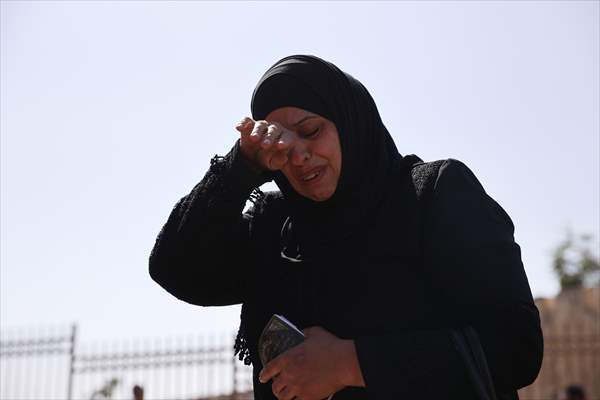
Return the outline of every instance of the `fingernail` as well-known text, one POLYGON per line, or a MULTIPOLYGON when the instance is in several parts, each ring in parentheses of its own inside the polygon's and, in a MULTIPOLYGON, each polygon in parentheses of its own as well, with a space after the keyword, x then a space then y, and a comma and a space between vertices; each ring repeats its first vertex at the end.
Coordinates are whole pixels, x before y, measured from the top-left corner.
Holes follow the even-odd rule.
POLYGON ((237 127, 243 127, 248 122, 248 118, 246 117, 245 117, 241 120, 240 121, 236 126, 237 127))
POLYGON ((267 145, 270 144, 270 140, 268 139, 266 139, 262 142, 267 145))
POLYGON ((262 370, 259 374, 259 381, 262 383, 264 383, 262 376, 262 370))

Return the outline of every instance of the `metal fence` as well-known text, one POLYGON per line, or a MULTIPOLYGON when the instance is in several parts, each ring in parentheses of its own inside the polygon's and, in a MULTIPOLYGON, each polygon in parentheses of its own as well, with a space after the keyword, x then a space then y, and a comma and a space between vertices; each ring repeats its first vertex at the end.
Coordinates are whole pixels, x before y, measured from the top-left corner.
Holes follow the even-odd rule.
MULTIPOLYGON (((195 336, 85 344, 78 343, 76 325, 60 332, 41 330, 34 334, 22 331, 2 332, 0 336, 0 400, 79 400, 98 399, 133 400, 132 388, 136 385, 144 388, 144 400, 174 399, 201 399, 251 391, 251 369, 233 357, 233 335, 195 336)), ((600 335, 575 331, 562 334, 546 335, 544 360, 540 374, 534 384, 520 391, 521 400, 555 400, 561 398, 560 391, 570 384, 580 384, 586 389, 589 400, 600 400, 600 335)))
POLYGON ((173 399, 197 399, 251 391, 251 369, 233 357, 233 335, 215 335, 133 340, 105 343, 80 344, 77 340, 77 329, 75 325, 61 333, 51 332, 38 332, 34 334, 23 332, 2 333, 0 341, 0 400, 79 400, 98 399, 129 400, 133 398, 132 388, 137 385, 144 388, 144 400, 173 399))
POLYGON ((0 333, 0 399, 6 400, 21 399, 47 399, 54 398, 62 400, 69 397, 73 382, 74 349, 77 329, 73 326, 70 330, 48 329, 41 333, 39 331, 34 334, 30 331, 17 330, 0 333))

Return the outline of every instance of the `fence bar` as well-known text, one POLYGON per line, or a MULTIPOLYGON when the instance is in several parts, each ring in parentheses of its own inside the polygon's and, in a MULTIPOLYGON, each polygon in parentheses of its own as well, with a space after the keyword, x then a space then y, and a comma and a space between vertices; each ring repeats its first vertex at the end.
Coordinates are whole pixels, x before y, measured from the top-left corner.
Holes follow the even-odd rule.
POLYGON ((72 400, 72 394, 73 382, 75 362, 75 346, 77 329, 77 325, 73 324, 71 328, 70 346, 69 359, 70 357, 69 368, 68 385, 67 400, 72 400))

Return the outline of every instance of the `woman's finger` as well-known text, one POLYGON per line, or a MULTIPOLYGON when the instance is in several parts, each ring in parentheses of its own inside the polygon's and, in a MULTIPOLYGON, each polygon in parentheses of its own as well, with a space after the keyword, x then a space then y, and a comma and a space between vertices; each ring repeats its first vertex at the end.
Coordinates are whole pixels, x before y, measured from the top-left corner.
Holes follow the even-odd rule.
POLYGON ((273 378, 272 387, 272 391, 275 396, 279 398, 279 393, 283 390, 284 390, 286 386, 282 379, 278 379, 279 377, 278 375, 273 378))
POLYGON ((276 143, 276 147, 278 150, 282 150, 287 149, 289 148, 296 138, 296 134, 293 132, 286 129, 282 133, 279 137, 276 143))
POLYGON ((288 385, 289 386, 285 386, 281 391, 280 390, 277 396, 279 400, 293 400, 296 395, 296 391, 293 387, 288 385))
POLYGON ((246 117, 237 124, 235 128, 239 131, 240 135, 241 143, 243 146, 253 142, 248 138, 255 125, 255 121, 248 117, 246 117))
POLYGON ((268 127, 266 132, 261 142, 261 147, 266 150, 270 148, 279 138, 282 132, 281 127, 276 124, 270 124, 268 127))
POLYGON ((238 122, 235 127, 239 132, 243 134, 245 133, 246 134, 250 133, 254 125, 254 120, 247 116, 238 122))
POLYGON ((250 140, 255 143, 257 143, 262 140, 263 135, 266 133, 268 127, 268 123, 266 121, 262 120, 260 121, 256 121, 252 130, 249 136, 250 140))

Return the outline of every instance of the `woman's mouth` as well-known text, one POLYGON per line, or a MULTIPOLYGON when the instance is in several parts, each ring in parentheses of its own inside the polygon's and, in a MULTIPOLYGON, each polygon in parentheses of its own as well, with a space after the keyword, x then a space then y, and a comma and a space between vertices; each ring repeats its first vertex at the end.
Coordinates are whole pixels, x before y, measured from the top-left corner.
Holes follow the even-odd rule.
POLYGON ((322 176, 324 174, 325 168, 323 167, 318 167, 301 176, 299 180, 304 183, 314 183, 318 181, 322 176))
POLYGON ((320 173, 316 172, 314 173, 313 173, 309 175, 304 177, 303 180, 304 181, 306 182, 311 180, 317 177, 319 174, 320 173))

